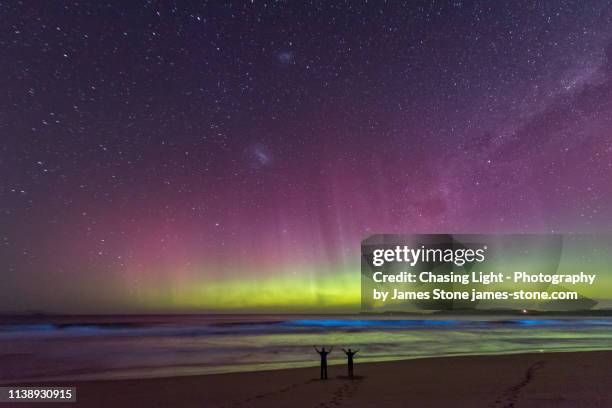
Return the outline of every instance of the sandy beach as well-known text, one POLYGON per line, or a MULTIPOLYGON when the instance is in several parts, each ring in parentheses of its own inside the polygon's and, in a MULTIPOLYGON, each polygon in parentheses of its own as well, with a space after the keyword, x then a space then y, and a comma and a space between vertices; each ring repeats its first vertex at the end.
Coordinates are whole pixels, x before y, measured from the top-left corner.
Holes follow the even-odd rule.
MULTIPOLYGON (((347 379, 344 365, 330 366, 328 381, 318 380, 318 367, 270 371, 136 380, 91 381, 69 384, 77 387, 77 404, 65 404, 72 407, 269 407, 438 407, 612 407, 612 371, 610 367, 612 351, 599 352, 542 353, 511 355, 447 357, 376 363, 356 364, 355 379, 347 379)), ((29 404, 17 404, 22 408, 29 404)))

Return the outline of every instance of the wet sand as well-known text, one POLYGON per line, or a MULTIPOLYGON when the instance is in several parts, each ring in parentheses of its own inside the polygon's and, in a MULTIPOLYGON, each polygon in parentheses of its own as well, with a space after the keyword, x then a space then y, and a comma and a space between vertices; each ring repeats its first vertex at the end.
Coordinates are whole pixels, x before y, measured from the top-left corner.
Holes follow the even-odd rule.
MULTIPOLYGON (((73 385, 77 387, 77 403, 63 404, 70 407, 318 407, 498 407, 612 407, 612 351, 520 354, 514 355, 448 357, 378 363, 356 363, 354 380, 346 378, 346 365, 329 366, 329 381, 318 380, 319 367, 258 372, 134 380, 89 381, 61 385, 73 385)), ((24 407, 31 404, 20 403, 15 406, 24 407)), ((43 404, 52 407, 60 404, 43 404)))

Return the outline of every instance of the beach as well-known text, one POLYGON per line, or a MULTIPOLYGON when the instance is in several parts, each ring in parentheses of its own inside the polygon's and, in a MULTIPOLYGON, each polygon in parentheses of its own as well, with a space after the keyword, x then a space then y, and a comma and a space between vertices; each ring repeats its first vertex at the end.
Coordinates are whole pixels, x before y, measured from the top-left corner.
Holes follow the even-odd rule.
MULTIPOLYGON (((250 407, 453 407, 612 407, 612 371, 610 367, 612 351, 540 353, 505 355, 445 357, 361 364, 356 360, 355 379, 346 378, 346 365, 333 365, 329 367, 329 380, 319 380, 319 367, 222 374, 144 379, 87 381, 57 384, 75 386, 77 390, 77 404, 64 404, 73 407, 250 407)), ((17 404, 22 408, 29 404, 17 404)))

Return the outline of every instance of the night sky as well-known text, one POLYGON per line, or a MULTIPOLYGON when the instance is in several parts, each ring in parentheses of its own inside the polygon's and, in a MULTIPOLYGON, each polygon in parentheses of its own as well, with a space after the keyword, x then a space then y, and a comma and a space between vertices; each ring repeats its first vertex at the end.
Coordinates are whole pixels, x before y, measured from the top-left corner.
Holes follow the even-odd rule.
POLYGON ((359 242, 372 233, 483 232, 609 232, 612 224, 612 14, 609 2, 434 2, 403 4, 396 2, 254 2, 92 2, 2 2, 0 10, 0 311, 121 312, 356 310, 359 300, 359 242))

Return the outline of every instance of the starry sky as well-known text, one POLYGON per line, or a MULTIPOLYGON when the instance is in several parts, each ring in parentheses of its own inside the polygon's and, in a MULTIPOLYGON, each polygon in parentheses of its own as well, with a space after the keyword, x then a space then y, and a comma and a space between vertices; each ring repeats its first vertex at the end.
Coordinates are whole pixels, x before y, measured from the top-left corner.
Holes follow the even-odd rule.
POLYGON ((41 311, 78 313, 224 311, 357 311, 359 302, 359 241, 374 233, 609 232, 612 225, 612 14, 610 2, 437 1, 408 3, 379 1, 319 2, 232 1, 228 2, 89 1, 7 2, 0 3, 0 238, 0 311, 41 311))

